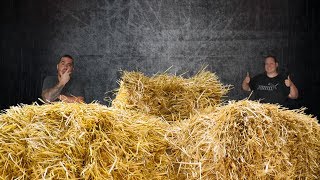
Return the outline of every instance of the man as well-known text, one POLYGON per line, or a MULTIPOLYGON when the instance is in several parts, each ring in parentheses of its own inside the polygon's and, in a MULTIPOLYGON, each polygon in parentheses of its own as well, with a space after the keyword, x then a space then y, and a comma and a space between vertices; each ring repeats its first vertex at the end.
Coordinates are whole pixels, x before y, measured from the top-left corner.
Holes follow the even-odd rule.
POLYGON ((278 66, 278 60, 273 56, 267 56, 265 59, 265 73, 257 75, 251 79, 248 72, 242 84, 243 90, 248 91, 254 91, 254 99, 260 99, 264 103, 277 103, 282 105, 286 105, 287 98, 294 99, 298 99, 298 89, 291 80, 290 77, 283 74, 279 74, 277 70, 278 66))
POLYGON ((74 59, 69 55, 63 55, 60 59, 59 63, 57 65, 57 76, 49 76, 45 78, 42 89, 42 97, 45 102, 61 101, 68 102, 84 102, 84 90, 82 84, 77 80, 72 77, 72 73, 74 69, 74 59))

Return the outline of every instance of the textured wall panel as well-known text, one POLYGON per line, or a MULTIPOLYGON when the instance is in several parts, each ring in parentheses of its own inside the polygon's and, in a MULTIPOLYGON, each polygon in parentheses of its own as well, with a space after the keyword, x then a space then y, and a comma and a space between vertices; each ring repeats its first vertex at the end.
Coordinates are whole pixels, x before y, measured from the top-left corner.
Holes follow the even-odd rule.
MULTIPOLYGON (((86 101, 98 100, 103 103, 104 93, 118 87, 116 81, 119 77, 119 70, 138 70, 150 75, 172 68, 168 71, 177 74, 187 72, 187 75, 192 75, 204 66, 218 75, 223 83, 235 85, 229 95, 229 99, 241 99, 248 95, 241 90, 241 81, 248 70, 253 75, 262 71, 263 56, 270 54, 278 55, 281 63, 288 48, 288 29, 289 25, 288 6, 288 1, 242 1, 234 0, 224 1, 194 0, 172 1, 168 0, 156 1, 133 0, 129 1, 60 1, 48 5, 51 10, 49 23, 52 28, 49 49, 49 61, 55 61, 61 54, 68 53, 75 56, 77 60, 76 66, 77 70, 76 74, 80 74, 86 84, 86 101)), ((51 74, 55 73, 55 69, 42 73, 51 74)), ((49 66, 42 69, 50 70, 49 66)))

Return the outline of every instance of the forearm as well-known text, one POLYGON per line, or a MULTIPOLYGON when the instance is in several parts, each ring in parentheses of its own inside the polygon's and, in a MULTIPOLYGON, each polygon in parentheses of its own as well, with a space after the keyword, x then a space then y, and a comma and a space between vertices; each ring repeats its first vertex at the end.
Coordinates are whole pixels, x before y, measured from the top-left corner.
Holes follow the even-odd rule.
POLYGON ((42 94, 42 97, 44 101, 49 102, 55 101, 59 96, 64 86, 65 85, 62 85, 58 83, 57 85, 52 88, 44 90, 42 94))
POLYGON ((291 99, 297 99, 298 97, 298 91, 297 87, 293 84, 290 86, 290 94, 287 96, 291 99))
POLYGON ((249 84, 245 82, 243 82, 242 85, 242 89, 246 91, 251 91, 249 84))
POLYGON ((77 102, 80 103, 84 102, 84 97, 80 96, 71 96, 61 95, 60 94, 59 99, 64 102, 71 103, 77 102))

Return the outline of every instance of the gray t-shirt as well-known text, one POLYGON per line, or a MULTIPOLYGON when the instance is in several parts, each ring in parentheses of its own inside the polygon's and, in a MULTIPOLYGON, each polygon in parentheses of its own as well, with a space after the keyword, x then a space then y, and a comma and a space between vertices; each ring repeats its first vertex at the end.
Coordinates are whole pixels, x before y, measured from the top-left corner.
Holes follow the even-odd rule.
MULTIPOLYGON (((70 78, 70 79, 66 85, 63 88, 60 94, 68 96, 80 96, 84 97, 85 95, 84 91, 83 84, 80 80, 72 78, 70 78)), ((56 76, 47 76, 44 80, 42 88, 42 92, 43 91, 50 88, 54 87, 58 82, 58 77, 56 76)))

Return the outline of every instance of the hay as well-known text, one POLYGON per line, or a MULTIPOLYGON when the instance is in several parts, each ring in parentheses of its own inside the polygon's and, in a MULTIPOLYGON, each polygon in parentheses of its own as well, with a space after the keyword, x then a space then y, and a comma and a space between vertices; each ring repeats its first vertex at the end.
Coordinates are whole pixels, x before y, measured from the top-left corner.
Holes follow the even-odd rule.
POLYGON ((190 79, 162 74, 149 78, 140 73, 130 72, 125 72, 123 77, 118 95, 113 103, 114 107, 107 107, 99 104, 57 103, 42 105, 28 105, 12 107, 0 115, 0 179, 301 179, 319 179, 320 169, 320 127, 316 119, 303 113, 303 110, 288 110, 279 106, 244 100, 223 105, 216 105, 221 102, 221 97, 227 92, 227 88, 219 83, 213 74, 208 72, 201 72, 190 79))
POLYGON ((212 139, 210 133, 212 130, 212 128, 215 124, 212 118, 212 113, 202 113, 193 115, 190 119, 186 119, 181 121, 176 121, 168 128, 166 133, 165 138, 170 144, 169 149, 171 149, 173 159, 177 175, 181 179, 202 179, 207 170, 203 169, 203 165, 209 167, 211 164, 206 161, 210 161, 209 158, 213 158, 214 156, 212 149, 214 141, 212 139))
POLYGON ((166 151, 168 146, 168 144, 163 137, 168 125, 166 122, 159 118, 150 116, 135 112, 116 110, 117 114, 108 118, 113 118, 117 120, 109 120, 105 119, 100 121, 98 133, 95 133, 95 138, 90 145, 90 161, 84 169, 85 177, 112 177, 116 179, 168 179, 175 176, 175 175, 172 169, 172 161, 166 151))
POLYGON ((276 105, 266 104, 245 100, 237 102, 231 102, 227 105, 219 107, 211 113, 200 113, 185 121, 177 122, 167 131, 167 139, 170 143, 179 169, 178 173, 189 179, 301 179, 319 179, 320 169, 320 126, 317 122, 316 118, 306 115, 300 110, 287 110, 276 105))
POLYGON ((87 154, 87 147, 91 137, 90 133, 94 130, 96 123, 98 117, 92 117, 92 112, 97 108, 101 110, 98 105, 90 104, 92 105, 74 104, 59 103, 47 105, 26 105, 22 107, 12 107, 0 116, 0 140, 2 144, 0 148, 1 154, 0 163, 1 169, 0 176, 6 179, 69 179, 67 178, 75 179, 80 177, 80 172, 81 168, 85 162, 85 158, 87 154), (6 126, 13 126, 10 131, 4 131, 6 126), (11 171, 7 171, 11 167, 16 167, 11 171), (15 158, 7 158, 11 156, 15 158))
POLYGON ((116 97, 112 103, 112 106, 121 109, 131 109, 144 112, 148 114, 164 117, 168 121, 172 121, 189 118, 189 116, 197 110, 209 107, 210 106, 215 106, 221 102, 221 98, 228 92, 230 86, 225 86, 220 83, 216 75, 208 71, 202 71, 190 78, 184 78, 180 76, 176 76, 167 74, 158 74, 148 78, 139 72, 123 72, 123 74, 119 89, 116 97))
POLYGON ((172 170, 170 157, 166 152, 167 142, 162 138, 168 123, 159 118, 128 111, 123 111, 96 104, 60 103, 40 105, 27 105, 20 107, 13 107, 0 115, 0 179, 114 179, 167 179, 174 175, 172 170))

